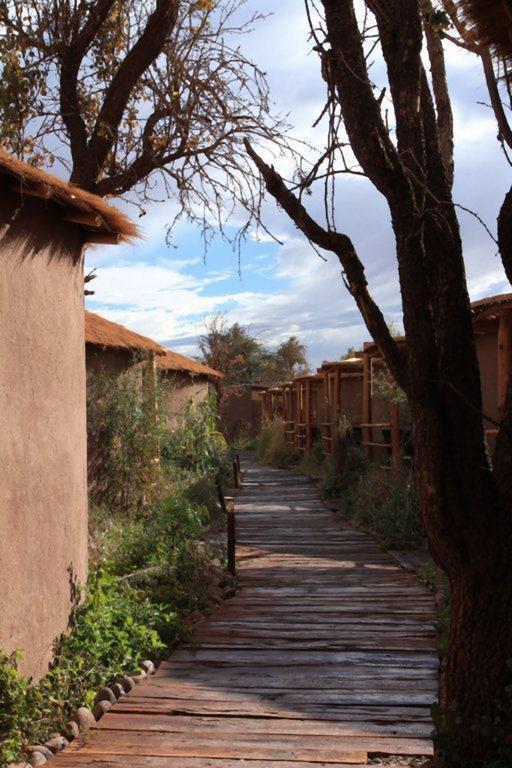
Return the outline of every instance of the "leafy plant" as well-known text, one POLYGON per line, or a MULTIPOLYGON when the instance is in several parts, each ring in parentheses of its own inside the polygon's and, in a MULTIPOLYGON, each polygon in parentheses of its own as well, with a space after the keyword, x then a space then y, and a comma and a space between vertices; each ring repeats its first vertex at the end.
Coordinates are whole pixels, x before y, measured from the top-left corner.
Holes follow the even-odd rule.
POLYGON ((88 476, 90 501, 94 505, 101 505, 114 509, 130 509, 142 505, 155 489, 155 459, 158 455, 160 442, 165 425, 165 411, 161 408, 155 408, 155 389, 143 386, 140 366, 134 365, 123 376, 115 376, 107 370, 89 374, 87 385, 88 476))
POLYGON ((300 456, 294 447, 287 440, 284 423, 280 421, 273 421, 266 424, 257 438, 255 442, 255 456, 260 462, 272 467, 281 468, 287 468, 299 462, 300 456))
POLYGON ((53 730, 63 732, 76 707, 82 704, 91 705, 96 691, 104 683, 111 683, 122 674, 135 670, 142 659, 148 656, 155 657, 166 647, 159 636, 177 626, 177 616, 166 607, 153 603, 140 592, 129 587, 118 579, 100 569, 90 575, 87 590, 77 590, 69 631, 62 635, 59 641, 54 662, 48 674, 36 685, 31 685, 29 680, 18 672, 19 653, 10 654, 0 651, 0 758, 2 764, 18 759, 29 744, 43 741, 53 730), (86 599, 80 601, 83 593, 86 599))

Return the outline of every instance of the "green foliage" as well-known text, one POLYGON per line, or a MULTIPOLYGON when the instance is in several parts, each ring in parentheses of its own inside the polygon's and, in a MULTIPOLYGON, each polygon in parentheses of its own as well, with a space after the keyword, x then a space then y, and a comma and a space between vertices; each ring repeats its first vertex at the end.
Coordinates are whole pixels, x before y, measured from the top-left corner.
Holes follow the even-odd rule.
POLYGON ((173 469, 177 468, 195 473, 211 473, 219 470, 223 462, 227 448, 224 438, 217 428, 217 399, 213 395, 198 403, 190 403, 175 416, 176 425, 171 429, 167 429, 162 436, 161 447, 161 455, 163 468, 173 475, 173 469))
MULTIPOLYGON (((208 518, 208 512, 205 507, 196 505, 182 495, 168 497, 131 519, 118 521, 114 518, 101 534, 102 541, 101 546, 104 567, 130 585, 142 589, 152 602, 165 605, 177 612, 180 617, 201 606, 210 580, 210 553, 201 540, 208 518)), ((173 643, 176 638, 165 635, 166 642, 173 643)))
POLYGON ((154 483, 155 457, 158 453, 165 415, 161 408, 156 411, 160 415, 155 419, 155 389, 142 385, 142 371, 140 366, 135 365, 122 376, 115 376, 107 371, 89 374, 87 385, 88 476, 90 501, 94 505, 103 505, 112 509, 131 509, 141 505, 150 493, 154 483))
POLYGON ((401 407, 399 408, 409 410, 408 402, 406 394, 404 390, 383 372, 379 372, 373 379, 374 394, 381 397, 386 401, 394 403, 401 407))
POLYGON ((288 468, 293 465, 298 463, 300 456, 294 447, 287 442, 284 423, 280 421, 267 422, 260 434, 256 439, 255 450, 255 455, 258 461, 269 466, 279 468, 288 468))
POLYGON ((347 488, 344 499, 344 511, 358 526, 375 533, 383 540, 385 548, 416 549, 425 542, 425 532, 419 520, 419 507, 417 489, 411 474, 406 471, 396 474, 382 468, 374 464, 370 464, 366 472, 347 488))
POLYGON ((340 469, 339 459, 334 454, 326 458, 320 482, 320 490, 324 498, 329 499, 339 499, 343 498, 344 493, 358 483, 360 477, 364 476, 368 468, 368 460, 365 453, 355 445, 349 444, 346 449, 344 464, 340 469))
POLYGON ((317 434, 314 439, 312 448, 310 452, 304 454, 300 462, 300 470, 305 474, 314 479, 319 479, 323 476, 325 458, 323 450, 321 434, 317 434))
POLYGON ((90 706, 97 690, 104 683, 110 683, 125 672, 135 670, 142 659, 148 656, 155 657, 165 647, 160 638, 161 633, 176 625, 176 615, 163 606, 153 603, 142 594, 106 572, 98 570, 90 576, 84 601, 80 601, 80 590, 76 591, 76 600, 70 623, 70 630, 60 638, 54 662, 48 674, 36 685, 31 685, 29 680, 17 671, 18 654, 7 655, 0 650, 0 735, 4 736, 0 744, 0 764, 18 759, 29 744, 37 743, 47 738, 50 732, 57 730, 65 732, 65 723, 71 719, 75 708, 84 703, 90 706))
POLYGON ((224 374, 224 380, 227 384, 263 381, 272 382, 289 380, 300 371, 307 371, 308 367, 305 347, 296 336, 291 336, 274 350, 270 349, 258 339, 252 336, 249 331, 238 323, 229 326, 224 316, 220 315, 210 320, 200 340, 200 349, 205 360, 208 365, 224 374))

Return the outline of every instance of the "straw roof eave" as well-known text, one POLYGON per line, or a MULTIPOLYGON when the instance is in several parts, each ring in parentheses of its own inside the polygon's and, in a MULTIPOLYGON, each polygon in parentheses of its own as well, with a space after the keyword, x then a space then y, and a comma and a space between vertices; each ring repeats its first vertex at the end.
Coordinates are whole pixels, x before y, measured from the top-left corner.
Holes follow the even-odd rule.
POLYGON ((109 349, 124 350, 131 352, 142 351, 152 351, 158 356, 165 356, 165 349, 156 342, 149 338, 128 329, 121 325, 108 320, 96 314, 85 310, 85 338, 86 344, 105 350, 109 349))
POLYGON ((164 355, 157 360, 157 367, 163 372, 172 373, 184 373, 193 377, 204 377, 210 379, 218 379, 223 378, 223 374, 208 366, 178 353, 168 349, 164 349, 164 355))
POLYGON ((129 241, 140 236, 136 226, 120 211, 101 198, 55 176, 21 161, 0 148, 0 174, 15 181, 16 185, 15 189, 19 194, 51 201, 63 208, 63 219, 78 226, 86 232, 86 241, 94 242, 95 235, 98 242, 112 242, 129 241))

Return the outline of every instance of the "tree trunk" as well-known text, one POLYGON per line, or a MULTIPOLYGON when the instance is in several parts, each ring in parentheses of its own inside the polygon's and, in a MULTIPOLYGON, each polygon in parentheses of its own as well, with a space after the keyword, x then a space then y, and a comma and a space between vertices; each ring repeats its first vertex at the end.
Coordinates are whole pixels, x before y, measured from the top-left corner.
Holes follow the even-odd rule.
POLYGON ((448 764, 466 768, 480 768, 485 765, 507 766, 510 762, 494 762, 502 755, 504 760, 510 745, 510 684, 510 662, 512 658, 512 567, 510 549, 497 545, 491 568, 483 558, 479 563, 471 562, 451 576, 451 617, 449 643, 444 679, 442 709, 445 718, 438 737, 438 750, 442 759, 445 750, 450 756, 448 764))

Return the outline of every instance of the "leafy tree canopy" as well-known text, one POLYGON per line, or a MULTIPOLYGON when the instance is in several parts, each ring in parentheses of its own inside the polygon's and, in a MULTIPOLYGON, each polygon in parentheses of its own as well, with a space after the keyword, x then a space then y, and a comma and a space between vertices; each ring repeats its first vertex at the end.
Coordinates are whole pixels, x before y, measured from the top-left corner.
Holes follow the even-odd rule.
POLYGON ((225 374, 225 383, 248 383, 261 381, 270 382, 286 381, 298 373, 307 370, 306 349, 296 336, 292 336, 273 350, 249 333, 249 331, 238 323, 229 325, 223 316, 217 316, 208 322, 205 332, 200 338, 199 344, 205 363, 225 374))

